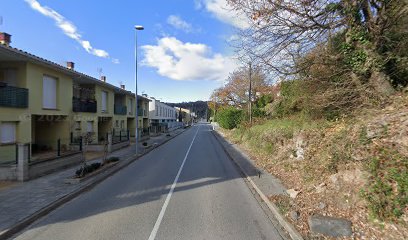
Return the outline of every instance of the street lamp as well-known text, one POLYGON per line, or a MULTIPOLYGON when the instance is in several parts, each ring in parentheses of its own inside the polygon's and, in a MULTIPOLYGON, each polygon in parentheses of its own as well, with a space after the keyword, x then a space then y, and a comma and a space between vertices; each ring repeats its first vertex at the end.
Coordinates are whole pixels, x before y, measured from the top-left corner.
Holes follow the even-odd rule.
POLYGON ((138 124, 139 120, 138 111, 138 99, 137 80, 137 65, 138 67, 137 60, 137 31, 140 30, 144 30, 144 27, 140 25, 136 25, 134 26, 135 30, 135 99, 136 111, 135 109, 136 117, 136 128, 135 132, 136 150, 136 156, 138 156, 138 144, 139 140, 138 133, 138 124))

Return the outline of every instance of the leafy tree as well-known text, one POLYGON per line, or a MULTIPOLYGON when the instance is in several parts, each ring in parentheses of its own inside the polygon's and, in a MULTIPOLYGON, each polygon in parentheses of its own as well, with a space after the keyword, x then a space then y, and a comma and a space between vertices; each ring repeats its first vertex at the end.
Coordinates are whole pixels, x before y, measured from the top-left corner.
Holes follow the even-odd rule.
POLYGON ((225 107, 227 108, 220 109, 217 114, 217 121, 222 128, 228 129, 232 129, 237 127, 240 123, 243 118, 243 111, 235 108, 233 107, 225 107))

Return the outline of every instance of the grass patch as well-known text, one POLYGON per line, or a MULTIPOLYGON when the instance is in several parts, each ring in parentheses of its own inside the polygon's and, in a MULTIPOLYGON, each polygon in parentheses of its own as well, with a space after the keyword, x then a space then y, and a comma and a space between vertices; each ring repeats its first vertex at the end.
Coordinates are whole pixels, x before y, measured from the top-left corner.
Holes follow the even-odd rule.
POLYGON ((291 202, 289 197, 285 195, 277 195, 269 197, 272 199, 269 199, 273 201, 278 208, 280 212, 284 215, 288 213, 291 208, 291 202))
MULTIPOLYGON (((252 126, 241 124, 239 128, 228 131, 228 136, 232 142, 239 144, 243 144, 252 152, 259 156, 271 156, 271 160, 276 160, 276 154, 282 150, 282 147, 291 142, 295 135, 301 132, 309 133, 307 132, 319 131, 330 126, 331 123, 326 120, 321 120, 315 121, 302 115, 303 116, 295 116, 284 118, 267 120, 252 126)), ((296 157, 296 150, 294 150, 292 155, 296 157)))

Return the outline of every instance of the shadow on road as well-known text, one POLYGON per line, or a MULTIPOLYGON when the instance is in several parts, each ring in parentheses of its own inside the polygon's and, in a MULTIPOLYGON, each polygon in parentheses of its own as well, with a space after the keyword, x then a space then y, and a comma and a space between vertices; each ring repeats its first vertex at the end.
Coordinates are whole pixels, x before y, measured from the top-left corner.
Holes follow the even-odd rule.
MULTIPOLYGON (((156 218, 174 180, 194 136, 197 131, 197 135, 189 153, 173 194, 227 182, 242 177, 230 160, 213 134, 211 124, 199 124, 172 140, 149 153, 101 183, 94 188, 56 210, 45 218, 33 224, 30 229, 34 229, 53 224, 62 222, 66 223, 94 216, 103 217, 105 213, 122 209, 136 207, 133 211, 138 212, 137 207, 152 207, 146 203, 157 202, 155 206, 161 206, 157 209, 152 209, 153 218, 156 218)), ((257 175, 257 171, 250 171, 253 175, 257 175)))

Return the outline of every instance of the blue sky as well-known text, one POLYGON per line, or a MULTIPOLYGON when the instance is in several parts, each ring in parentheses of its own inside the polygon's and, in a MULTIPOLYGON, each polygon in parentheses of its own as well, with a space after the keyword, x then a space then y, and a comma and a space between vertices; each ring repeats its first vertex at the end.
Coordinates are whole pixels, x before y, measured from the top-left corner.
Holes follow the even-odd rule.
POLYGON ((97 0, 2 0, 0 15, 3 19, 0 30, 12 35, 12 46, 64 65, 66 61, 74 61, 76 70, 99 78, 98 69, 102 69, 102 75, 107 75, 107 81, 117 86, 124 83, 127 89, 134 91, 134 25, 144 25, 145 31, 138 31, 138 58, 139 64, 138 91, 168 102, 207 100, 214 89, 222 85, 228 74, 236 68, 237 64, 233 57, 233 52, 227 42, 235 33, 236 29, 247 27, 245 20, 239 18, 232 12, 227 10, 226 0, 159 0, 141 1, 125 0, 119 1, 97 0))

